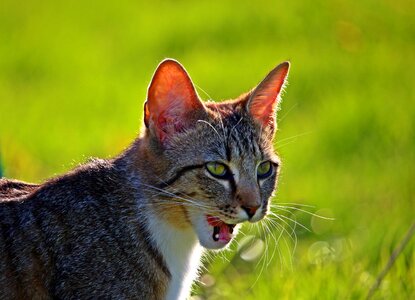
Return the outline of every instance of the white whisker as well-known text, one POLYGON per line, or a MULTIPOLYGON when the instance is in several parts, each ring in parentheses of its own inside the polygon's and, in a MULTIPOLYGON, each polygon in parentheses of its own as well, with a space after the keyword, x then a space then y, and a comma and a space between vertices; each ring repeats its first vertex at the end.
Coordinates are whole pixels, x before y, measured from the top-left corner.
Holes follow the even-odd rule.
POLYGON ((283 218, 297 224, 297 225, 301 227, 309 232, 313 232, 311 230, 301 223, 284 215, 280 214, 281 215, 278 215, 272 212, 269 213, 272 214, 276 217, 279 218, 283 218))
POLYGON ((273 207, 276 209, 282 209, 280 210, 287 209, 291 209, 295 210, 300 211, 309 215, 319 218, 327 220, 335 220, 335 218, 327 217, 319 215, 315 213, 310 212, 303 209, 292 206, 280 205, 274 205, 273 207))
POLYGON ((292 140, 302 136, 308 135, 312 133, 313 133, 313 131, 309 131, 304 133, 299 134, 289 137, 282 139, 277 141, 276 143, 277 147, 279 143, 285 141, 292 140))
POLYGON ((214 126, 210 123, 204 120, 197 120, 197 122, 205 123, 206 124, 213 129, 216 134, 217 134, 220 139, 221 137, 219 133, 214 126))
POLYGON ((285 111, 284 115, 280 118, 279 119, 278 123, 281 124, 281 123, 285 118, 294 108, 298 106, 298 103, 295 103, 295 104, 291 106, 288 110, 285 111))
POLYGON ((315 208, 317 206, 313 205, 310 205, 301 203, 285 202, 279 202, 275 204, 271 203, 270 205, 271 207, 280 206, 288 205, 292 206, 293 205, 305 207, 315 208))
POLYGON ((212 97, 203 89, 199 86, 197 85, 193 82, 193 84, 196 88, 200 90, 210 99, 212 99, 212 97))
MULTIPOLYGON (((145 186, 158 192, 160 193, 157 195, 165 195, 175 199, 181 200, 185 203, 192 205, 195 207, 198 207, 206 210, 219 212, 220 210, 211 206, 206 205, 199 203, 202 202, 195 199, 193 199, 181 197, 171 192, 155 187, 151 185, 143 184, 143 186, 145 186)), ((161 200, 162 199, 158 199, 154 201, 156 202, 161 200)))

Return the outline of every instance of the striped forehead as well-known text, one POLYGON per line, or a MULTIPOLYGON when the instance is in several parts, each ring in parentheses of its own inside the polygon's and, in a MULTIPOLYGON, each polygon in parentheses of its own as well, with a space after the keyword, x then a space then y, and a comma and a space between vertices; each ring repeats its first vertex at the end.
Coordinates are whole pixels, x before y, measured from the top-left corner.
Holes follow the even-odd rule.
POLYGON ((239 124, 229 129, 227 137, 227 151, 229 156, 228 159, 230 161, 236 158, 243 158, 247 160, 261 156, 261 151, 258 142, 259 142, 257 134, 253 131, 251 127, 247 127, 239 124))
POLYGON ((215 129, 209 132, 217 142, 216 151, 220 152, 222 158, 238 169, 245 169, 250 172, 255 169, 258 161, 263 159, 264 155, 262 148, 268 147, 262 144, 261 132, 258 132, 258 128, 253 122, 242 106, 231 102, 225 103, 218 104, 208 103, 208 108, 211 118, 208 123, 215 129))
POLYGON ((258 160, 262 159, 263 154, 262 153, 259 142, 259 136, 252 124, 241 116, 231 116, 233 117, 224 120, 224 125, 226 129, 227 138, 225 148, 226 146, 226 153, 227 159, 234 168, 238 169, 238 172, 250 174, 255 170, 258 160))

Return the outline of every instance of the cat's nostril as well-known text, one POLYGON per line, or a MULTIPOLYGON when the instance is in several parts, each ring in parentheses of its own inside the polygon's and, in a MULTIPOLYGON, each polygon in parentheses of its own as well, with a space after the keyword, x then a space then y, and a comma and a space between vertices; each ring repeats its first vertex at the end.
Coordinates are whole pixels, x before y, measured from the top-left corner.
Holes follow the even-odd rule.
POLYGON ((241 207, 247 214, 249 218, 250 219, 254 216, 259 207, 259 205, 257 206, 241 206, 241 207))

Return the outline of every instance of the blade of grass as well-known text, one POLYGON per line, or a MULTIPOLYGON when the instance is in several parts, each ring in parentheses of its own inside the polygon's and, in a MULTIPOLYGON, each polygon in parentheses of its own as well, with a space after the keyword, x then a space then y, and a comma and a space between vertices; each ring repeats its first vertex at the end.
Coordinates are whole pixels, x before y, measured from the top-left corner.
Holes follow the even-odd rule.
POLYGON ((402 252, 411 239, 415 232, 415 222, 414 222, 409 229, 406 234, 401 241, 398 246, 393 252, 391 255, 387 264, 382 271, 377 277, 375 282, 369 291, 368 295, 366 299, 371 299, 374 294, 380 285, 382 281, 392 267, 397 258, 402 252))

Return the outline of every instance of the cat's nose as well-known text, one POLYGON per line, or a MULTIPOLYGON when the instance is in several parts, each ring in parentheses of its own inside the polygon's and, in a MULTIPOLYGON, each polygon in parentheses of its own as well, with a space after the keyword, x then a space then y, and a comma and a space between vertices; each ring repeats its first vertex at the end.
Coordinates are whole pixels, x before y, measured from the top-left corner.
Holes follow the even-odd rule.
POLYGON ((253 217, 260 206, 261 205, 257 205, 255 206, 241 206, 241 207, 247 214, 250 220, 253 217))

